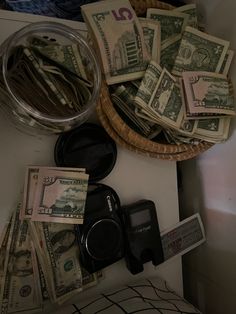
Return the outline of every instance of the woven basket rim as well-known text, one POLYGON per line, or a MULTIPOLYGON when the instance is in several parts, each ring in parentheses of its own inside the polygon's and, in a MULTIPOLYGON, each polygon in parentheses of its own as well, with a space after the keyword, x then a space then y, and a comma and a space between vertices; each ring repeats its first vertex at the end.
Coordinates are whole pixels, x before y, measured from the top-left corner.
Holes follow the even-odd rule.
POLYGON ((103 81, 101 89, 101 95, 100 99, 102 108, 113 127, 119 135, 121 137, 127 142, 127 141, 133 145, 140 149, 147 150, 154 153, 168 154, 169 153, 173 154, 177 153, 186 152, 196 152, 199 150, 210 148, 213 144, 206 142, 202 142, 197 145, 183 144, 178 145, 170 144, 165 144, 152 141, 144 137, 136 132, 127 125, 122 119, 115 109, 111 100, 110 97, 107 85, 103 81), (129 138, 129 140, 126 139, 129 138))
MULTIPOLYGON (((166 160, 175 161, 181 161, 193 158, 199 154, 199 150, 195 151, 189 151, 174 153, 165 153, 151 152, 144 149, 141 149, 124 140, 123 138, 119 136, 110 123, 110 122, 106 115, 103 111, 101 102, 99 102, 96 107, 98 116, 100 121, 104 128, 106 130, 110 137, 120 145, 125 148, 135 152, 136 153, 150 157, 155 158, 166 160)), ((202 147, 200 152, 203 152, 209 148, 210 147, 202 147)))

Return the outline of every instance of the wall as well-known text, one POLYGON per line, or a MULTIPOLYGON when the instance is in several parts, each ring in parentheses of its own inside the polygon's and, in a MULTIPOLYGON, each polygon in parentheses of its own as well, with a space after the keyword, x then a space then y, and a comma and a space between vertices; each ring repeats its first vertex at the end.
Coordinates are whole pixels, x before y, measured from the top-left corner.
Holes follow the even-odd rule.
MULTIPOLYGON (((180 189, 181 195, 180 200, 181 214, 183 218, 196 212, 200 212, 204 222, 206 230, 207 240, 206 244, 191 252, 183 257, 184 284, 185 288, 185 296, 202 310, 205 314, 236 314, 236 308, 236 200, 236 147, 235 118, 231 130, 231 137, 226 143, 215 145, 212 149, 193 160, 183 162, 179 164, 181 176, 180 189)), ((199 0, 197 3, 202 16, 206 24, 206 29, 209 33, 230 41, 231 43, 231 49, 236 50, 236 0, 199 0)), ((236 85, 236 62, 232 64, 230 76, 235 87, 236 85)))

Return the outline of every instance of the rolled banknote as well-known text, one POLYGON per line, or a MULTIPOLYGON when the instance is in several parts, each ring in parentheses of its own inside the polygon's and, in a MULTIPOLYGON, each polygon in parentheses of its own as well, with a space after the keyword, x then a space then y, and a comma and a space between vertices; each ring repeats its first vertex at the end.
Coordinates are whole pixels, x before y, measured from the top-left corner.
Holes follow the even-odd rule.
POLYGON ((91 4, 83 5, 81 8, 84 19, 95 41, 99 51, 107 84, 113 84, 137 79, 142 77, 150 59, 150 55, 148 54, 141 25, 129 1, 127 0, 114 1, 110 0, 106 0, 91 4))
POLYGON ((49 45, 40 49, 38 48, 42 54, 53 60, 55 62, 59 63, 74 73, 75 73, 81 76, 85 79, 87 79, 87 77, 80 52, 78 46, 74 44, 75 45, 49 45))
POLYGON ((185 120, 184 117, 181 123, 180 128, 179 127, 178 132, 186 136, 188 136, 192 137, 195 132, 195 131, 197 127, 197 122, 199 121, 193 120, 185 120))

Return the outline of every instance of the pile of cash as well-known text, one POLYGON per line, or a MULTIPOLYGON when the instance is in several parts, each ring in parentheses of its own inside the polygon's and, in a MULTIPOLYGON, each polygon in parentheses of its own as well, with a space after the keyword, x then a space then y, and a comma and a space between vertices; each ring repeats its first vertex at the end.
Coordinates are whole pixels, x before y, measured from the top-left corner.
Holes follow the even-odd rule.
POLYGON ((97 284, 102 275, 98 273, 90 274, 79 265, 79 248, 77 243, 74 223, 81 223, 83 219, 84 205, 88 178, 83 169, 62 169, 42 167, 29 167, 27 171, 23 203, 18 206, 0 237, 0 308, 2 313, 25 312, 32 313, 37 310, 41 310, 50 302, 61 304, 77 293, 84 289, 97 284), (38 216, 34 216, 35 209, 38 216), (60 223, 56 222, 60 218, 60 223))
POLYGON ((229 42, 200 31, 197 15, 197 8, 195 4, 189 4, 168 11, 154 8, 147 8, 146 18, 138 18, 128 0, 116 1, 108 0, 82 6, 82 12, 89 31, 100 53, 101 62, 106 81, 110 89, 111 99, 117 111, 129 126, 146 137, 155 140, 164 135, 168 143, 177 144, 185 143, 198 144, 201 140, 217 143, 224 141, 228 138, 231 118, 235 115, 235 110, 232 84, 227 77, 234 53, 229 47, 229 42))
MULTIPOLYGON (((93 88, 93 75, 89 66, 85 64, 86 60, 81 53, 79 45, 72 43, 63 45, 54 39, 41 37, 37 35, 27 36, 24 45, 17 45, 12 49, 8 61, 6 77, 11 90, 17 100, 29 107, 27 110, 19 107, 15 112, 24 119, 29 119, 28 124, 35 125, 45 124, 45 129, 56 128, 48 121, 34 117, 30 114, 33 110, 38 113, 38 118, 40 114, 46 115, 50 118, 68 118, 79 114, 87 104, 91 97, 93 88)), ((1 70, 0 79, 0 93, 6 95, 6 87, 1 70)))

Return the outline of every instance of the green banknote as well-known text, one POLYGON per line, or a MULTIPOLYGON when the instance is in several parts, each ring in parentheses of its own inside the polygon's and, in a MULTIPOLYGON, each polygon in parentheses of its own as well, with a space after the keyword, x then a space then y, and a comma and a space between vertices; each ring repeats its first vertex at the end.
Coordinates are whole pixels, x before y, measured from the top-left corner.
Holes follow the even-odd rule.
POLYGON ((187 26, 190 26, 197 29, 198 27, 197 11, 196 4, 188 4, 174 9, 174 11, 179 12, 181 12, 187 14, 189 17, 187 22, 187 26))
POLYGON ((122 85, 121 85, 116 88, 114 92, 111 96, 113 102, 116 106, 117 107, 122 111, 125 116, 124 118, 128 118, 128 124, 132 123, 131 124, 131 128, 132 127, 138 132, 146 136, 149 134, 151 129, 147 122, 135 114, 135 109, 136 107, 133 98, 126 88, 122 85))
POLYGON ((199 120, 197 124, 197 126, 194 135, 197 138, 199 138, 210 142, 217 143, 223 142, 228 138, 229 134, 231 118, 229 117, 225 117, 227 118, 216 118, 199 120))
POLYGON ((231 64, 234 56, 234 51, 229 49, 227 52, 223 62, 220 70, 219 73, 226 75, 228 74, 230 67, 231 64))
POLYGON ((191 136, 193 135, 196 129, 197 125, 197 121, 195 120, 185 120, 183 119, 181 123, 180 129, 178 131, 182 134, 186 135, 191 136))
POLYGON ((1 313, 5 314, 17 312, 20 308, 20 311, 28 311, 29 313, 33 313, 42 309, 42 298, 40 286, 38 266, 35 251, 33 248, 30 237, 28 221, 19 221, 19 207, 14 215, 11 223, 5 257, 4 269, 1 282, 1 290, 0 305, 1 313))
POLYGON ((154 91, 148 104, 148 106, 156 117, 160 124, 175 128, 179 128, 181 124, 183 117, 184 112, 183 109, 183 105, 181 96, 180 91, 180 87, 176 83, 175 78, 165 69, 164 69, 159 79, 154 91))
POLYGON ((182 38, 178 52, 173 69, 172 73, 181 77, 181 73, 185 71, 200 71, 219 72, 220 70, 229 46, 229 42, 212 36, 199 31, 191 27, 186 27, 184 32, 182 38))
POLYGON ((56 62, 62 65, 66 68, 75 73, 81 76, 85 79, 87 79, 87 77, 80 52, 78 46, 74 44, 75 45, 64 45, 66 46, 58 45, 49 45, 45 47, 40 49, 40 52, 44 55, 56 62))
POLYGON ((52 296, 54 302, 61 303, 82 290, 82 275, 78 255, 79 257, 79 251, 76 239, 76 235, 74 229, 74 225, 70 224, 31 222, 30 221, 31 235, 34 241, 34 243, 37 249, 38 255, 48 288, 49 288, 49 295, 52 296))
POLYGON ((82 280, 83 290, 93 286, 97 284, 98 283, 97 274, 98 273, 95 273, 91 274, 82 267, 81 268, 82 280))
POLYGON ((183 107, 179 85, 175 84, 167 104, 163 112, 162 117, 163 122, 170 126, 174 128, 179 128, 181 124, 183 117, 183 107))
POLYGON ((178 51, 180 45, 181 39, 181 35, 177 35, 173 37, 172 37, 165 42, 165 43, 161 45, 161 57, 160 64, 163 69, 165 67, 169 72, 173 72, 172 71, 178 51))
POLYGON ((162 43, 169 38, 175 35, 181 34, 184 30, 188 20, 188 15, 180 12, 164 10, 151 8, 147 8, 147 18, 153 19, 159 21, 161 25, 161 41, 162 43))
POLYGON ((30 49, 26 48, 24 48, 24 54, 29 61, 33 66, 38 74, 44 81, 48 86, 53 94, 54 95, 55 95, 57 99, 62 105, 66 105, 68 102, 67 98, 66 100, 63 94, 55 85, 52 80, 50 76, 42 70, 39 64, 38 60, 34 54, 30 49))
POLYGON ((154 62, 160 63, 160 56, 161 50, 160 46, 161 40, 161 29, 160 24, 158 21, 151 19, 143 18, 139 18, 139 20, 141 24, 143 30, 144 38, 146 45, 148 51, 151 57, 151 60, 156 61, 154 62))
POLYGON ((134 101, 139 107, 144 108, 146 109, 149 102, 152 94, 155 88, 162 71, 162 69, 155 61, 151 61, 148 66, 146 70, 136 95, 134 99, 134 101))

